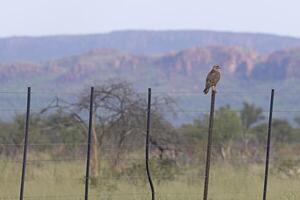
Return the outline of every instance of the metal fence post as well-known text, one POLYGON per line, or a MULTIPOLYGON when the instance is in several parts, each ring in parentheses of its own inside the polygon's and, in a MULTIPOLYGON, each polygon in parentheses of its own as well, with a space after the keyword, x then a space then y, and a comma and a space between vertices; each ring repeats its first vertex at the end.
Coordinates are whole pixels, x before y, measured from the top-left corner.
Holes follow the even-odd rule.
POLYGON ((89 177, 90 163, 91 145, 91 137, 93 118, 93 113, 94 95, 94 87, 91 87, 90 100, 89 117, 88 137, 87 155, 86 166, 86 171, 85 188, 85 200, 88 200, 88 196, 89 182, 89 177))
POLYGON ((31 87, 28 87, 27 92, 27 104, 26 117, 25 122, 24 137, 25 135, 24 142, 23 156, 22 173, 21 181, 20 192, 20 200, 23 200, 25 184, 25 178, 26 168, 27 154, 28 138, 29 126, 30 110, 31 92, 31 87))
POLYGON ((211 150, 212 141, 212 137, 213 125, 214 117, 215 99, 215 95, 217 93, 213 90, 212 89, 211 100, 211 104, 209 121, 208 138, 207 146, 206 161, 205 178, 204 189, 203 200, 207 200, 208 196, 209 175, 210 169, 211 150))
POLYGON ((146 166, 146 170, 149 183, 151 191, 151 198, 153 200, 155 200, 155 192, 154 187, 151 176, 149 165, 149 140, 150 130, 151 106, 151 88, 148 88, 148 98, 147 115, 147 119, 146 136, 146 147, 145 152, 146 166))
POLYGON ((265 172, 264 185, 263 196, 263 200, 266 200, 267 198, 267 188, 268 182, 269 164, 269 160, 270 146, 271 138, 272 120, 273 109, 274 97, 274 89, 272 89, 271 94, 270 104, 269 117, 268 127, 267 144, 266 155, 265 172))

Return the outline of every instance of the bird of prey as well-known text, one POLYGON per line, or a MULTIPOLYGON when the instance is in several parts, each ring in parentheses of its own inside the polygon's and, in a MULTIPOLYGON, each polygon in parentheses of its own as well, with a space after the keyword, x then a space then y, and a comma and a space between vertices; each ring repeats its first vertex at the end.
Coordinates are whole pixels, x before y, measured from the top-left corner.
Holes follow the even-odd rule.
POLYGON ((208 73, 206 80, 206 83, 205 88, 203 92, 206 94, 209 92, 210 87, 212 87, 212 90, 215 91, 216 84, 217 84, 220 79, 220 69, 221 69, 219 65, 215 65, 211 68, 213 69, 208 73))

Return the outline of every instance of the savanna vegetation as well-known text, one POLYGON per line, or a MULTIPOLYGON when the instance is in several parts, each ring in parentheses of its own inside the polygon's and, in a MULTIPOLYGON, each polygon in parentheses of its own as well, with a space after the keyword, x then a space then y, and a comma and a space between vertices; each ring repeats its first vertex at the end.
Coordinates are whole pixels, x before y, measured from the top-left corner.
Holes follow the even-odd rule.
MULTIPOLYGON (((144 151, 147 101, 146 96, 136 92, 128 82, 113 82, 95 87, 94 121, 92 130, 91 179, 90 177, 91 194, 90 199, 112 199, 133 200, 149 199, 149 191, 145 171, 144 151)), ((31 114, 29 143, 25 193, 26 199, 83 199, 84 188, 86 147, 88 123, 89 95, 89 90, 85 89, 74 102, 56 97, 49 105, 31 114)), ((236 110, 229 106, 224 106, 217 109, 215 115, 211 175, 209 193, 210 199, 215 200, 237 199, 250 200, 261 198, 264 174, 264 166, 267 125, 266 113, 256 105, 245 102, 240 110, 236 110)), ((206 143, 207 139, 208 114, 203 114, 190 123, 183 124, 178 127, 173 125, 165 115, 164 111, 176 115, 177 105, 175 100, 167 96, 154 97, 152 102, 151 147, 151 170, 159 200, 202 199, 206 143)), ((273 122, 270 175, 268 195, 271 200, 295 200, 300 198, 299 186, 300 182, 300 118, 296 117, 293 121, 275 118, 273 122)), ((18 199, 23 146, 24 114, 17 113, 13 120, 0 121, 0 199, 18 199)))

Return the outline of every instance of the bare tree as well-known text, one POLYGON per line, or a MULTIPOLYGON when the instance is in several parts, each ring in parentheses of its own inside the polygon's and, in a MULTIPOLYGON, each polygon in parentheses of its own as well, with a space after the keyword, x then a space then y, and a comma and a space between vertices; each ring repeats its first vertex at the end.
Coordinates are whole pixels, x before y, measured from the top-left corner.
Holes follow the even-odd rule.
MULTIPOLYGON (((147 103, 146 101, 147 97, 147 93, 137 93, 133 88, 131 84, 125 81, 110 81, 105 84, 95 86, 94 99, 94 108, 93 112, 94 116, 94 121, 92 129, 91 176, 95 178, 99 175, 99 162, 101 154, 100 150, 104 142, 105 138, 109 138, 115 142, 115 146, 110 146, 116 149, 115 155, 113 159, 114 166, 118 166, 122 152, 129 147, 124 146, 126 142, 131 145, 136 145, 131 141, 127 141, 128 138, 144 138, 145 132, 146 113, 147 103)), ((172 132, 172 125, 164 119, 163 112, 166 109, 174 113, 174 109, 175 103, 173 99, 165 96, 161 96, 159 97, 154 97, 152 103, 152 127, 156 129, 155 133, 151 138, 152 144, 162 152, 171 146, 167 144, 176 138, 171 136, 172 132)), ((40 112, 43 113, 57 108, 62 109, 67 113, 69 113, 70 119, 80 124, 85 135, 88 129, 87 124, 87 115, 89 108, 90 97, 89 88, 83 90, 79 96, 78 101, 72 104, 64 100, 57 98, 51 104, 40 112)))
MULTIPOLYGON (((114 159, 114 164, 117 165, 120 160, 120 156, 123 150, 127 138, 130 138, 144 136, 145 129, 147 101, 146 103, 147 93, 136 93, 131 84, 125 81, 117 82, 112 81, 107 84, 95 86, 95 99, 94 112, 98 127, 93 129, 95 131, 94 136, 99 135, 98 141, 100 146, 102 145, 104 137, 109 134, 116 142, 116 155, 114 159)), ((166 136, 166 130, 170 130, 171 125, 163 120, 163 116, 162 112, 164 108, 174 112, 173 108, 175 104, 174 100, 165 96, 158 97, 154 97, 152 103, 152 124, 153 128, 162 130, 155 132, 162 134, 161 131, 165 131, 166 136)), ((89 107, 88 101, 89 97, 88 93, 84 91, 81 96, 79 103, 79 110, 87 110, 89 107)), ((154 137, 152 137, 152 141, 155 141, 154 137)), ((157 148, 159 143, 157 142, 157 148)))

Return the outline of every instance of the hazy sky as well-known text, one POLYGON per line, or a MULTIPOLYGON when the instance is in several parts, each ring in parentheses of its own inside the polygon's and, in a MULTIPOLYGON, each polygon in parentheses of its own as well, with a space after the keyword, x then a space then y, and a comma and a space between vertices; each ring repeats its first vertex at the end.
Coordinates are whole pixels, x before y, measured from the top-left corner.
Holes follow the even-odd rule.
POLYGON ((65 34, 90 33, 106 32, 115 30, 130 29, 166 30, 167 29, 198 29, 215 30, 260 32, 294 36, 300 37, 300 0, 190 0, 83 0, 0 0, 1 5, 0 10, 0 37, 23 35, 42 35, 65 34))

